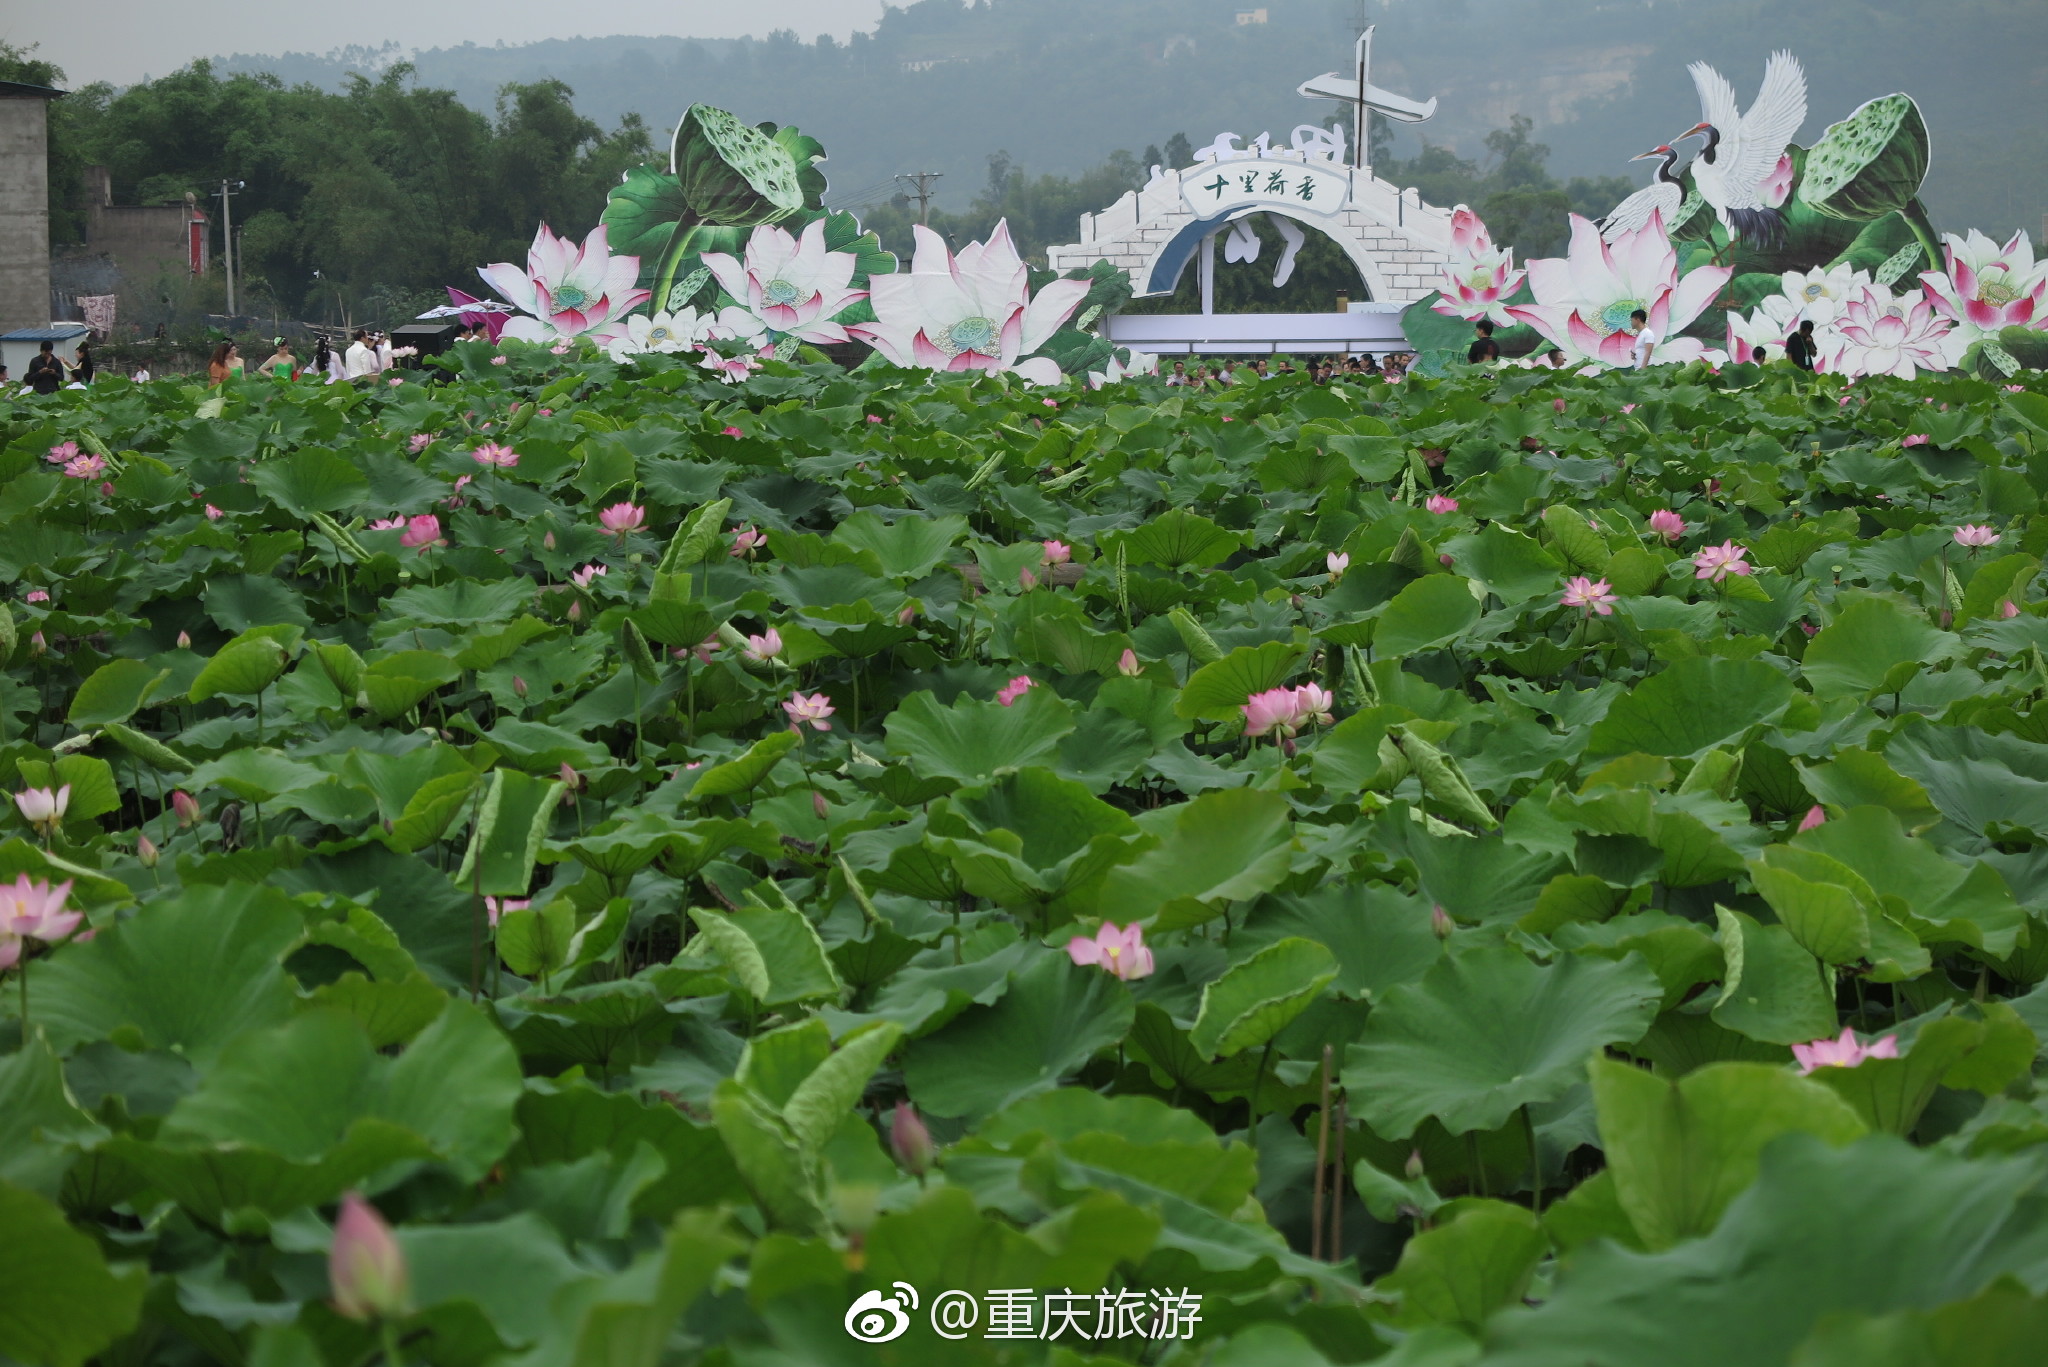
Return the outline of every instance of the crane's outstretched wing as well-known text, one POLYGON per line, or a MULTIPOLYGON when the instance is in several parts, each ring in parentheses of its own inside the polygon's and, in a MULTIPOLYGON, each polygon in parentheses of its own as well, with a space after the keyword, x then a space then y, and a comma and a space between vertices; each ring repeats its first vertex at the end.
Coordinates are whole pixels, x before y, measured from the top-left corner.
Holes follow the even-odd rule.
POLYGON ((1735 93, 1728 81, 1706 62, 1697 60, 1688 67, 1699 95, 1702 108, 1702 121, 1714 125, 1725 139, 1735 133, 1741 117, 1735 93))
POLYGON ((1682 202, 1682 193, 1679 186, 1661 180, 1630 195, 1599 221, 1601 240, 1611 243, 1624 234, 1644 227, 1653 213, 1660 213, 1662 221, 1667 226, 1672 223, 1682 202))
POLYGON ((1806 84, 1801 65, 1789 51, 1780 50, 1769 57, 1758 97, 1741 119, 1735 146, 1726 149, 1725 179, 1731 207, 1757 207, 1761 205, 1760 187, 1769 177, 1806 118, 1806 84))

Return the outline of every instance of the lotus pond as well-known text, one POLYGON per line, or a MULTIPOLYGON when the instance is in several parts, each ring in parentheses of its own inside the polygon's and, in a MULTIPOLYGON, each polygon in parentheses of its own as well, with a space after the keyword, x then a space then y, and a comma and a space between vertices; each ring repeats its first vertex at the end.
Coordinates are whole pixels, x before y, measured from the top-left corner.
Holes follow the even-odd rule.
POLYGON ((1136 380, 1098 391, 778 362, 736 387, 667 356, 611 361, 514 345, 508 365, 469 351, 453 384, 102 387, 17 403, 0 432, 0 777, 15 796, 0 816, 0 1357, 26 1363, 270 1367, 883 1363, 1580 1364, 2034 1364, 2048 1326, 2048 1097, 2034 1080, 2048 1019, 2047 395, 1961 376, 1865 381, 1701 365, 1587 378, 1526 371, 1325 390, 1283 376, 1207 394, 1136 380))

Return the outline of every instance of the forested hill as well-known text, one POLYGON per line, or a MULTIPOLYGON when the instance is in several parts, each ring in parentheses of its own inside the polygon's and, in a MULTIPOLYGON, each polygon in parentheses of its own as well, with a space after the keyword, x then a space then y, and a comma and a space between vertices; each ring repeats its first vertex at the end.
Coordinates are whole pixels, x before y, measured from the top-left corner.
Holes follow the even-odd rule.
MULTIPOLYGON (((605 37, 510 47, 467 46, 412 54, 420 84, 450 88, 469 105, 490 112, 503 84, 552 77, 573 87, 578 112, 607 126, 638 112, 659 135, 694 100, 723 105, 750 119, 796 123, 826 140, 835 199, 854 197, 901 171, 938 170, 940 203, 958 209, 986 184, 986 158, 1000 149, 1031 174, 1076 175, 1122 147, 1136 153, 1181 131, 1199 145, 1221 130, 1277 135, 1334 111, 1293 94, 1303 78, 1348 64, 1352 28, 1361 16, 1379 25, 1374 72, 1381 85, 1442 103, 1424 136, 1481 160, 1485 134, 1526 113, 1560 176, 1604 176, 1698 117, 1686 63, 1702 57, 1720 66, 1747 99, 1770 49, 1789 46, 1807 66, 1811 92, 1806 141, 1867 97, 1904 89, 1921 101, 1937 143, 1929 190, 1936 219, 1946 225, 2037 229, 2048 204, 2037 169, 2048 162, 2048 132, 2039 116, 2048 92, 2048 32, 2038 0, 1363 0, 938 0, 920 0, 845 43, 780 36, 739 42, 605 37), (1239 24, 1238 14, 1261 9, 1267 22, 1239 24)), ((328 56, 233 56, 216 65, 338 88, 349 71, 373 71, 401 54, 357 49, 328 56)), ((1406 130, 1394 150, 1410 157, 1419 145, 1406 130)))

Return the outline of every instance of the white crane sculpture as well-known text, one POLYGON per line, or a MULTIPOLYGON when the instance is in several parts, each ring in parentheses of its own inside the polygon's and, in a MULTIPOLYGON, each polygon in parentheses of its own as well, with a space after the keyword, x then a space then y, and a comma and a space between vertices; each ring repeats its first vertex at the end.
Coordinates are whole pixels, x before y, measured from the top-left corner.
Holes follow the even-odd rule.
POLYGON ((1661 145, 1630 160, 1639 161, 1662 157, 1662 163, 1650 185, 1631 194, 1599 221, 1602 240, 1611 243, 1624 234, 1638 230, 1647 224, 1654 212, 1667 230, 1674 225, 1684 201, 1683 181, 1673 170, 1679 155, 1670 145, 1661 145))
POLYGON ((1781 50, 1769 56, 1758 96, 1746 112, 1739 112, 1734 87, 1711 66, 1699 61, 1689 67, 1702 103, 1703 119, 1673 142, 1703 134, 1705 146, 1690 168, 1698 191, 1733 238, 1768 247, 1782 239, 1783 215, 1779 210, 1789 186, 1788 144, 1806 118, 1806 83, 1801 67, 1790 52, 1781 50))

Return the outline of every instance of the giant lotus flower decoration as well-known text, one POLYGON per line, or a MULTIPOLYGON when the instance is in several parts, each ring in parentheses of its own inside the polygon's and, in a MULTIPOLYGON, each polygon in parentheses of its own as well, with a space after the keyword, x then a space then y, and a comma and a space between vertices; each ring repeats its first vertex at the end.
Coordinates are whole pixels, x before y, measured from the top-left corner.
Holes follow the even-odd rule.
POLYGON ((854 253, 828 250, 825 240, 826 221, 819 217, 806 226, 799 238, 774 225, 757 226, 749 237, 743 261, 725 253, 705 252, 700 260, 735 304, 754 316, 769 330, 815 344, 843 343, 849 339, 846 329, 832 319, 842 310, 868 293, 850 286, 859 261, 854 253))
POLYGON ((650 291, 634 287, 639 273, 639 257, 613 255, 608 248, 606 227, 599 225, 578 245, 541 225, 535 234, 525 270, 512 263, 497 263, 479 268, 479 275, 507 301, 523 312, 505 325, 503 336, 540 343, 585 336, 607 345, 626 334, 625 316, 652 297, 650 291))
POLYGON ((1087 280, 1055 280, 1031 295, 1026 266, 1015 250, 1005 222, 999 222, 987 243, 972 244, 953 254, 938 234, 921 225, 915 226, 916 248, 910 271, 870 277, 870 303, 877 320, 848 327, 850 335, 867 341, 897 366, 945 371, 1013 372, 1034 384, 1054 384, 1062 378, 1057 364, 1051 358, 1030 356, 1075 312, 1091 286, 1087 280))
POLYGON ((1508 315, 1533 327, 1569 358, 1617 367, 1631 364, 1632 337, 1624 330, 1634 310, 1642 309, 1659 341, 1652 357, 1659 363, 1683 362, 1713 356, 1699 339, 1677 336, 1707 308, 1733 274, 1731 266, 1702 266, 1680 276, 1675 251, 1658 214, 1654 212, 1640 229, 1619 235, 1612 243, 1603 242, 1598 228, 1586 218, 1572 214, 1569 256, 1529 260, 1526 274, 1535 304, 1508 306, 1508 315))
POLYGON ((1504 302, 1520 288, 1526 272, 1515 269, 1513 249, 1495 249, 1485 224, 1470 209, 1461 206, 1452 213, 1452 244, 1439 281, 1439 300, 1431 307, 1436 313, 1476 321, 1486 318, 1502 326, 1513 324, 1504 302))
POLYGON ((1966 238, 1945 233, 1943 241, 1946 270, 1925 272, 1919 278, 1935 312, 1952 321, 1963 338, 1970 342, 1993 336, 2006 327, 2048 329, 2048 258, 2037 263, 2024 229, 2002 245, 1973 228, 1966 238))

